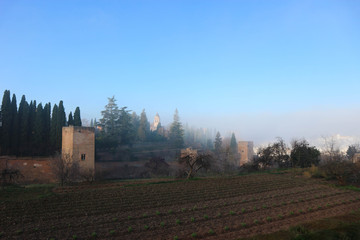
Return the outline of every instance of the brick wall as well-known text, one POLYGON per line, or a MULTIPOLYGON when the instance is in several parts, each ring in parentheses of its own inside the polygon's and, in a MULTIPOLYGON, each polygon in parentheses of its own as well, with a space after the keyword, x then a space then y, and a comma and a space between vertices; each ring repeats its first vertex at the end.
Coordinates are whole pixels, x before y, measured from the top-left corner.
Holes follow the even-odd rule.
POLYGON ((23 178, 20 178, 18 182, 21 183, 46 183, 55 182, 55 178, 52 172, 51 167, 51 161, 54 159, 50 157, 21 157, 4 156, 0 156, 0 171, 6 168, 6 164, 8 169, 19 170, 23 176, 23 178))

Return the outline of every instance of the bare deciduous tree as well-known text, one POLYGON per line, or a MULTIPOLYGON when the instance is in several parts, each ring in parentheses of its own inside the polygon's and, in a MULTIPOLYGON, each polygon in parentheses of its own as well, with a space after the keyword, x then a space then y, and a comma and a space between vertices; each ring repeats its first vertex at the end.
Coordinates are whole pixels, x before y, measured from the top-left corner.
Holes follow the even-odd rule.
POLYGON ((57 180, 60 182, 61 186, 62 186, 66 183, 72 182, 76 180, 80 176, 79 171, 79 165, 78 161, 74 160, 72 156, 69 155, 71 154, 62 154, 64 155, 57 154, 51 163, 51 167, 54 174, 57 180))
POLYGON ((186 175, 186 179, 188 179, 193 178, 200 169, 205 168, 203 169, 207 169, 211 166, 212 155, 209 153, 198 154, 192 151, 189 151, 181 156, 179 160, 179 163, 184 167, 184 171, 186 175))

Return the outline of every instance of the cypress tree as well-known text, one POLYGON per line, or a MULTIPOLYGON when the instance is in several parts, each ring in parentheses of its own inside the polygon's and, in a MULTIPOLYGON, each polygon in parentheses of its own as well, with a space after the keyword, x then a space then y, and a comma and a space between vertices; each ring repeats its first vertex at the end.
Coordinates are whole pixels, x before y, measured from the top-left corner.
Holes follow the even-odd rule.
POLYGON ((147 137, 149 133, 150 127, 150 125, 147 118, 146 113, 144 108, 140 116, 140 120, 139 125, 137 132, 137 138, 141 141, 146 141, 147 137))
POLYGON ((2 101, 1 111, 2 117, 2 129, 1 150, 2 155, 6 155, 10 153, 11 132, 12 120, 10 95, 10 91, 5 89, 2 101))
POLYGON ((35 148, 34 139, 34 130, 35 126, 36 108, 36 100, 34 100, 30 102, 29 109, 29 126, 28 130, 29 130, 28 134, 29 138, 28 137, 29 145, 28 143, 29 150, 31 155, 34 155, 34 146, 35 148))
POLYGON ((28 146, 29 120, 29 105, 26 100, 25 95, 23 95, 21 101, 19 105, 19 115, 18 113, 19 119, 19 131, 20 129, 19 138, 19 153, 20 155, 24 155, 26 154, 28 150, 28 146))
POLYGON ((50 145, 51 147, 50 141, 51 115, 51 105, 50 103, 46 103, 43 110, 43 136, 44 134, 43 141, 43 145, 44 147, 42 155, 47 155, 51 153, 50 150, 50 145))
POLYGON ((37 107, 35 117, 34 127, 33 144, 33 153, 36 155, 42 155, 44 151, 44 141, 43 143, 44 137, 44 129, 43 108, 41 102, 37 107))
POLYGON ((72 114, 72 112, 70 112, 68 118, 68 124, 67 125, 69 126, 74 125, 74 120, 72 114))
POLYGON ((237 153, 238 149, 237 142, 235 136, 235 135, 233 132, 232 135, 230 143, 230 149, 233 154, 237 153))
POLYGON ((80 109, 78 106, 75 110, 74 115, 74 126, 82 126, 82 123, 80 113, 80 109))
POLYGON ((57 134, 58 116, 58 106, 55 104, 52 111, 51 122, 50 137, 51 149, 51 153, 53 153, 57 150, 56 148, 57 138, 57 134))
POLYGON ((65 110, 63 105, 63 101, 61 100, 59 103, 59 105, 57 117, 57 121, 56 136, 56 151, 60 152, 61 151, 62 139, 62 127, 65 126, 66 126, 66 119, 65 110))
POLYGON ((17 155, 18 154, 18 150, 19 132, 18 113, 17 110, 17 102, 15 94, 13 94, 11 104, 12 121, 11 138, 11 154, 17 155))

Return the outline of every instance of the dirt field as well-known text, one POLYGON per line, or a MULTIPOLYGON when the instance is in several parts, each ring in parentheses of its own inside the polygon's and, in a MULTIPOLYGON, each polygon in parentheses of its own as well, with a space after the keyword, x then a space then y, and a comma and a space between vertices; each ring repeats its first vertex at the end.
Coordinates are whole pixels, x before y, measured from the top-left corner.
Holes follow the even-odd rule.
POLYGON ((225 178, 213 178, 188 181, 155 180, 147 181, 127 181, 85 186, 57 188, 54 193, 37 199, 17 200, 0 201, 0 239, 160 239, 234 239, 278 231, 300 223, 343 214, 360 208, 360 193, 328 186, 320 181, 295 177, 285 174, 259 174, 225 178))

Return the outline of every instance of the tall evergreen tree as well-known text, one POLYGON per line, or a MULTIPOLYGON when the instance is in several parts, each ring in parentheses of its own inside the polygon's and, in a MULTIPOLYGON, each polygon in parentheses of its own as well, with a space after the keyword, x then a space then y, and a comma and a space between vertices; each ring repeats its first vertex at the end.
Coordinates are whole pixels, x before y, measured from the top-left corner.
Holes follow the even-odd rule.
POLYGON ((119 127, 118 122, 120 114, 120 112, 116 103, 116 100, 114 96, 112 98, 108 98, 108 103, 105 107, 105 108, 106 109, 101 112, 103 118, 99 120, 103 127, 105 132, 108 136, 112 136, 114 137, 118 135, 119 133, 119 127))
POLYGON ((134 128, 132 124, 132 120, 131 116, 129 112, 131 111, 127 110, 126 111, 127 107, 122 107, 120 111, 119 125, 120 141, 121 144, 129 144, 131 145, 135 137, 135 133, 134 128))
POLYGON ((51 105, 50 103, 46 103, 43 110, 43 116, 44 140, 43 138, 44 146, 43 155, 47 155, 51 154, 50 134, 51 124, 51 105))
POLYGON ((25 155, 28 153, 28 149, 29 141, 28 143, 29 137, 29 105, 26 99, 24 94, 19 105, 19 115, 18 113, 19 119, 19 131, 20 129, 19 138, 19 154, 21 155, 25 155))
POLYGON ((136 138, 137 136, 137 131, 140 125, 140 118, 136 113, 134 110, 131 115, 131 119, 133 127, 134 128, 136 133, 136 138))
POLYGON ((56 136, 56 148, 55 150, 59 152, 61 151, 62 139, 62 130, 63 126, 66 126, 66 119, 65 110, 63 105, 63 101, 61 100, 59 103, 58 111, 57 115, 57 119, 56 136))
POLYGON ((217 132, 214 143, 214 150, 216 154, 220 154, 222 151, 222 140, 221 136, 219 132, 217 132))
POLYGON ((181 123, 179 117, 178 111, 176 108, 173 120, 173 122, 170 127, 169 138, 171 144, 176 147, 179 148, 183 147, 184 143, 183 135, 184 137, 184 131, 181 123))
POLYGON ((140 114, 140 119, 139 126, 137 130, 137 138, 141 141, 146 141, 148 134, 150 130, 150 125, 147 118, 146 114, 145 109, 143 109, 141 115, 140 114))
POLYGON ((70 126, 74 126, 74 121, 71 110, 68 117, 68 121, 67 125, 70 126))
POLYGON ((238 152, 238 148, 237 143, 235 136, 235 135, 236 134, 232 133, 230 144, 230 148, 231 152, 232 153, 234 154, 238 152))
POLYGON ((76 107, 74 114, 74 126, 82 126, 82 123, 80 113, 80 108, 78 107, 76 107))
POLYGON ((18 154, 18 150, 19 132, 19 128, 17 106, 17 102, 15 94, 13 94, 11 104, 12 123, 11 136, 11 154, 16 155, 18 154))
POLYGON ((44 139, 44 117, 42 103, 38 104, 36 111, 34 127, 33 146, 33 154, 36 155, 42 155, 44 152, 44 144, 45 146, 44 139))
POLYGON ((58 108, 57 104, 55 104, 52 111, 51 122, 50 137, 51 149, 51 153, 53 153, 57 151, 57 137, 58 119, 58 108))
POLYGON ((1 150, 3 155, 6 155, 10 153, 11 132, 12 120, 11 108, 10 91, 5 89, 2 101, 1 109, 2 119, 2 133, 1 146, 1 150))
POLYGON ((28 147, 31 155, 34 155, 33 150, 35 149, 34 136, 35 123, 36 109, 36 100, 32 100, 34 101, 30 101, 29 110, 29 120, 28 137, 28 147))

